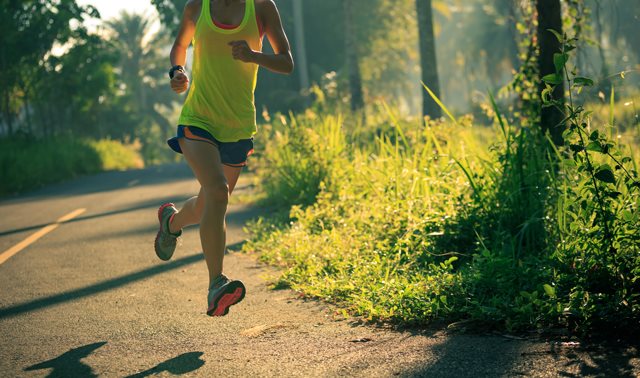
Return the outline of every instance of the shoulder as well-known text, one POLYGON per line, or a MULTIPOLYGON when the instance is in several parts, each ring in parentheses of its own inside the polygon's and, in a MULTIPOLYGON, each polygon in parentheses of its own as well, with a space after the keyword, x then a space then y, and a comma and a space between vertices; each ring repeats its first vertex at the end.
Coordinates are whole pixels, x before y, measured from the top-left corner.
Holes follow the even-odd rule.
POLYGON ((184 6, 184 15, 189 18, 193 20, 195 22, 200 14, 200 9, 202 9, 202 2, 203 0, 187 0, 187 2, 184 6))
POLYGON ((260 15, 265 16, 275 13, 277 13, 277 7, 274 1, 272 0, 255 0, 255 4, 256 8, 257 11, 260 15))
POLYGON ((203 0, 188 0, 185 5, 184 9, 184 13, 187 15, 194 15, 199 14, 199 13, 201 9, 203 0))

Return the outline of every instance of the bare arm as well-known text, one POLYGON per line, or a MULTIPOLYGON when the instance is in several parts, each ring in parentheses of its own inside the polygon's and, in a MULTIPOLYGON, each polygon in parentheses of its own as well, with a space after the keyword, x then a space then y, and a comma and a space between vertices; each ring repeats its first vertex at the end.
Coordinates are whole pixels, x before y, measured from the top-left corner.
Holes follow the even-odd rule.
POLYGON ((273 0, 267 0, 262 5, 261 14, 266 35, 275 53, 276 54, 265 54, 261 52, 251 50, 246 41, 234 41, 229 44, 232 46, 232 53, 235 59, 243 61, 257 64, 272 71, 285 74, 289 74, 293 71, 294 65, 289 42, 284 31, 278 10, 273 0))
MULTIPOLYGON (((195 0, 189 0, 185 6, 179 31, 171 50, 170 56, 171 66, 185 66, 186 62, 187 49, 190 45, 195 33, 197 19, 200 9, 199 2, 195 0)), ((171 82, 172 89, 177 93, 182 93, 187 90, 189 83, 189 79, 185 71, 176 71, 171 82)))

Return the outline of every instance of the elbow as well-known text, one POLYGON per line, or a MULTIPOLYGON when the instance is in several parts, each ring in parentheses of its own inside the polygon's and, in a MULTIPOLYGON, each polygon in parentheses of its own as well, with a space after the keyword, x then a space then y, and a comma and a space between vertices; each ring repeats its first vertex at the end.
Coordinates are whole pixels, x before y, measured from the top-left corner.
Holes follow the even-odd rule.
POLYGON ((291 55, 290 53, 289 55, 289 59, 287 60, 287 64, 283 73, 287 75, 289 75, 293 72, 295 68, 295 64, 291 55))
POLYGON ((284 73, 287 75, 288 75, 292 74, 295 68, 294 62, 292 61, 291 60, 287 67, 284 73))

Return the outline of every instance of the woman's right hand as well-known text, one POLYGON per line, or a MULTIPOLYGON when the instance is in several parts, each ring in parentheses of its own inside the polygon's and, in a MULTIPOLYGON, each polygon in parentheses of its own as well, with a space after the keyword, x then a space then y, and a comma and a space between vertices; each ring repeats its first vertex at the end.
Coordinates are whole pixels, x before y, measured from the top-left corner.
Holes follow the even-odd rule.
POLYGON ((189 84, 189 79, 185 72, 179 71, 175 71, 173 79, 171 79, 171 87, 173 91, 179 94, 186 92, 188 88, 189 84))

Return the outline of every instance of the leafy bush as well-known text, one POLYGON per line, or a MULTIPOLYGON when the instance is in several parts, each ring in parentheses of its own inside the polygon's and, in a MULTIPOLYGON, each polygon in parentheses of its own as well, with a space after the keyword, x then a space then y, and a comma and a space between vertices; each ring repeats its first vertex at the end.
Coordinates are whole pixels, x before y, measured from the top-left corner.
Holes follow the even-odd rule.
POLYGON ((19 136, 0 140, 0 196, 30 190, 51 183, 60 181, 80 175, 96 173, 105 170, 139 168, 143 166, 141 159, 135 151, 117 142, 108 140, 94 141, 76 139, 69 137, 59 137, 43 140, 36 140, 26 137, 19 136))
MULTIPOLYGON (((264 157, 259 164, 259 178, 263 185, 263 189, 266 194, 267 203, 289 207, 293 205, 309 205, 313 203, 322 186, 328 184, 331 177, 330 171, 345 152, 346 145, 344 134, 340 128, 342 124, 340 117, 330 117, 317 122, 304 118, 292 118, 290 123, 283 117, 279 123, 285 130, 273 132, 268 142, 264 147, 264 157)), ((266 132, 269 133, 268 125, 266 132)))
POLYGON ((92 148, 96 151, 99 156, 101 163, 100 169, 105 171, 114 170, 123 170, 135 168, 144 168, 144 163, 139 153, 130 146, 126 146, 119 142, 112 140, 104 139, 106 140, 92 141, 88 142, 92 148))

